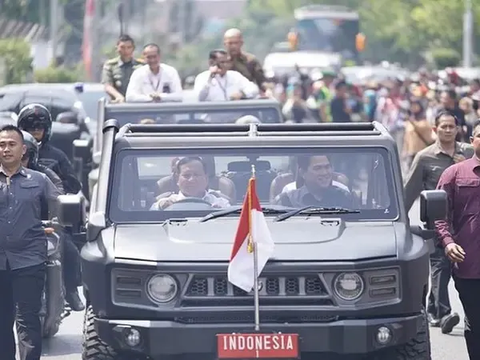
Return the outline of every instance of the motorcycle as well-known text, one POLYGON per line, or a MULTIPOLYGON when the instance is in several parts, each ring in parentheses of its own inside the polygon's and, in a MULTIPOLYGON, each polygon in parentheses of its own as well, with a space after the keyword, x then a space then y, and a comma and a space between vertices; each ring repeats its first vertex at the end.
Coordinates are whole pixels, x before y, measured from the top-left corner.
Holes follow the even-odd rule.
POLYGON ((61 228, 56 229, 56 224, 51 221, 43 221, 44 232, 47 236, 48 254, 45 286, 42 298, 42 307, 40 312, 40 316, 42 329, 42 338, 52 338, 59 330, 60 325, 64 318, 70 315, 70 311, 65 304, 65 293, 62 269, 62 253, 61 228))

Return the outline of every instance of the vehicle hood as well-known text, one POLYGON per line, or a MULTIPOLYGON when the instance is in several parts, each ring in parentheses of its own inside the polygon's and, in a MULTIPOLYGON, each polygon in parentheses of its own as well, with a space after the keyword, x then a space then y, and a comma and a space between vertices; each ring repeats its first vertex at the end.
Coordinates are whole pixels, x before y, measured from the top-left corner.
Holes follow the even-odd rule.
MULTIPOLYGON (((393 223, 380 222, 344 222, 339 219, 335 222, 330 219, 322 221, 315 217, 307 218, 291 219, 281 222, 267 221, 275 246, 275 250, 272 260, 310 260, 314 261, 343 260, 358 260, 377 257, 395 256, 397 252, 395 231, 393 223)), ((158 224, 116 225, 114 248, 116 258, 122 258, 152 261, 228 261, 238 225, 238 218, 228 218, 201 223, 196 220, 190 220, 185 222, 158 224)))

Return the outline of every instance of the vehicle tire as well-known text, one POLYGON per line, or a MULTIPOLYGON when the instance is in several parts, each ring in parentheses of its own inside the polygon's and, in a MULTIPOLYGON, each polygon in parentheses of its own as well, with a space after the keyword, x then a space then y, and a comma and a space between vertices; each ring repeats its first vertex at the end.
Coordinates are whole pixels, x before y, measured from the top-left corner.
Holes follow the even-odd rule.
POLYGON ((381 360, 431 360, 431 348, 429 332, 429 326, 426 312, 424 310, 422 324, 416 336, 411 340, 407 343, 403 345, 390 350, 387 354, 382 354, 381 360))
POLYGON ((88 306, 85 313, 84 322, 83 333, 82 356, 82 360, 117 360, 118 356, 114 350, 100 339, 97 334, 94 325, 94 319, 95 315, 91 306, 88 306))

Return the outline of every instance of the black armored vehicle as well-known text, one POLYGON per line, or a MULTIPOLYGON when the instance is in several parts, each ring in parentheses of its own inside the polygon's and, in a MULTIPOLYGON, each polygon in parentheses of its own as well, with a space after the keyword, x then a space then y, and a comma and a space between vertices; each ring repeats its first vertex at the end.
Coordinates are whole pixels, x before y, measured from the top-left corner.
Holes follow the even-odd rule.
POLYGON ((88 199, 98 178, 98 168, 102 146, 102 128, 105 121, 111 119, 116 119, 121 127, 129 123, 138 124, 197 124, 220 123, 233 123, 249 115, 256 117, 261 123, 279 123, 283 122, 281 107, 278 101, 265 99, 257 100, 248 100, 221 102, 194 102, 190 101, 184 102, 160 103, 125 103, 117 104, 108 102, 104 97, 98 103, 98 116, 97 127, 93 140, 93 145, 86 140, 77 140, 73 142, 77 167, 82 169, 81 179, 88 199))
POLYGON ((60 196, 59 221, 64 226, 72 226, 77 237, 86 236, 81 252, 84 287, 87 304, 84 326, 83 359, 150 359, 279 358, 413 360, 431 359, 428 326, 423 304, 428 285, 429 265, 429 241, 434 220, 444 218, 446 211, 446 194, 442 191, 424 191, 421 196, 421 217, 424 227, 410 225, 404 205, 400 164, 395 142, 384 127, 377 123, 330 124, 197 124, 146 125, 130 124, 120 127, 117 120, 107 120, 104 126, 98 183, 92 196, 88 224, 84 223, 83 197, 69 195, 60 196), (260 331, 254 331, 254 296, 228 282, 227 269, 244 196, 253 165, 255 169, 256 189, 275 247, 274 253, 259 276, 260 331))
POLYGON ((23 107, 32 103, 38 103, 44 105, 50 112, 52 116, 52 136, 51 143, 60 149, 73 161, 73 149, 72 144, 75 139, 88 139, 90 136, 89 124, 90 119, 86 115, 85 111, 73 84, 59 83, 33 83, 31 84, 11 84, 0 88, 0 111, 10 111, 18 114, 23 107))

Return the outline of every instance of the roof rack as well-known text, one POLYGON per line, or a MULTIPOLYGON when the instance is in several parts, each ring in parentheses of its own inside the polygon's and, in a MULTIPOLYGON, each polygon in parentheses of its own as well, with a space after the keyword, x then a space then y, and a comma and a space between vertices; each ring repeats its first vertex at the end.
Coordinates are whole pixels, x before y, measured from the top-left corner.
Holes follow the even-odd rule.
POLYGON ((215 111, 230 110, 256 108, 280 108, 280 105, 278 101, 271 99, 262 99, 258 100, 246 100, 232 101, 210 102, 176 102, 154 103, 110 103, 105 100, 103 102, 103 106, 108 117, 113 117, 115 113, 119 113, 158 111, 168 111, 173 110, 179 112, 217 110, 215 111))
MULTIPOLYGON (((122 127, 119 132, 120 136, 128 134, 154 134, 177 133, 243 133, 248 132, 279 133, 310 133, 322 133, 326 135, 365 136, 377 135, 390 135, 384 126, 377 122, 366 122, 364 123, 323 123, 301 124, 179 124, 157 125, 128 124, 122 127)), ((105 123, 104 128, 114 126, 119 127, 117 120, 110 120, 105 123)))

